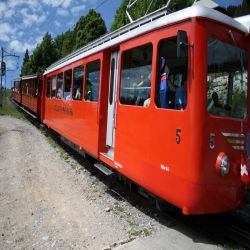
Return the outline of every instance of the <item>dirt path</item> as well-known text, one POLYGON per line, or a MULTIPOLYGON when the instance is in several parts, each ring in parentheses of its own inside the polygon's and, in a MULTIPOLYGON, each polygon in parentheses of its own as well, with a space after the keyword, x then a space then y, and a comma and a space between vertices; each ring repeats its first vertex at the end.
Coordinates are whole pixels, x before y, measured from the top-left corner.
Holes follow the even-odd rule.
POLYGON ((124 249, 144 249, 145 243, 151 249, 183 249, 183 245, 187 249, 218 249, 216 245, 212 244, 179 225, 174 225, 164 219, 159 222, 154 210, 145 212, 144 205, 142 209, 137 203, 133 205, 125 199, 120 199, 116 196, 111 194, 109 188, 104 181, 100 181, 100 175, 93 175, 89 167, 85 168, 60 148, 55 146, 41 131, 27 121, 0 115, 0 250, 17 249, 100 249, 106 250, 115 248, 124 249), (142 237, 151 235, 146 241, 142 237))
POLYGON ((143 234, 143 232, 151 232, 154 220, 142 213, 130 211, 136 209, 123 202, 119 202, 107 193, 107 186, 98 180, 87 171, 82 171, 78 173, 70 167, 68 163, 61 159, 60 154, 49 144, 44 135, 32 125, 24 121, 8 117, 0 117, 0 235, 0 249, 7 249, 85 249, 101 249, 122 241, 128 241, 132 234, 143 234), (133 212, 134 216, 125 217, 133 212))

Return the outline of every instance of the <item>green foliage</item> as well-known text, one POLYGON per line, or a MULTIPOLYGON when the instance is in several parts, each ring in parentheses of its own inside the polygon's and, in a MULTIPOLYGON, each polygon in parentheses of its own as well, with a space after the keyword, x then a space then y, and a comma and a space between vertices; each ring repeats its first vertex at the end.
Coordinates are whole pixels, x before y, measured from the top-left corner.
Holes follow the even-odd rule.
POLYGON ((70 53, 75 49, 77 49, 82 46, 105 34, 107 31, 104 21, 99 13, 92 9, 86 16, 82 16, 76 24, 75 28, 59 35, 53 40, 51 36, 48 32, 44 35, 42 42, 37 46, 30 57, 29 56, 28 50, 26 50, 23 63, 21 72, 20 76, 32 74, 41 73, 50 65, 61 58, 64 57, 70 53))
POLYGON ((31 74, 32 73, 31 68, 30 58, 28 49, 26 49, 23 61, 23 66, 22 64, 21 72, 20 76, 27 75, 31 74))
POLYGON ((229 15, 230 13, 232 17, 237 17, 247 15, 250 13, 250 2, 247 0, 243 0, 242 4, 241 4, 237 6, 228 6, 226 10, 227 10, 228 13, 229 11, 229 15))
MULTIPOLYGON (((139 1, 131 8, 130 13, 133 19, 134 20, 135 20, 143 16, 147 13, 150 13, 165 6, 168 1, 164 0, 153 1, 151 0, 145 0, 143 1, 139 1)), ((129 0, 123 0, 120 7, 119 8, 116 13, 115 18, 111 26, 111 31, 113 31, 123 26, 128 23, 129 23, 129 19, 127 17, 126 12, 126 8, 129 2, 129 0)), ((170 5, 169 8, 170 11, 176 11, 184 8, 190 6, 193 2, 193 0, 173 0, 170 5)))
POLYGON ((120 6, 116 12, 115 18, 111 25, 111 31, 114 31, 118 29, 128 23, 129 23, 129 20, 126 14, 126 8, 129 2, 129 0, 123 0, 120 6))
POLYGON ((19 112, 10 102, 9 97, 11 95, 11 91, 7 89, 5 90, 3 90, 3 105, 4 106, 0 107, 0 116, 3 115, 7 115, 15 117, 20 119, 25 117, 24 116, 23 113, 19 112))
POLYGON ((58 35, 55 39, 55 44, 57 49, 57 53, 58 59, 59 59, 65 56, 73 51, 75 44, 75 32, 70 30, 69 30, 64 33, 60 35, 58 35))
POLYGON ((50 34, 47 32, 44 36, 42 41, 41 44, 36 47, 31 58, 32 69, 34 72, 35 73, 41 73, 51 64, 57 60, 57 52, 56 48, 55 43, 52 38, 50 34))
POLYGON ((77 49, 92 41, 105 34, 107 31, 104 21, 101 17, 100 14, 95 11, 96 10, 91 9, 86 16, 82 16, 77 23, 75 29, 74 28, 75 36, 75 44, 74 48, 77 49))
POLYGON ((26 50, 23 63, 21 72, 20 76, 41 73, 51 64, 56 61, 58 57, 56 48, 55 43, 52 38, 50 34, 47 32, 44 36, 42 41, 41 44, 37 45, 37 46, 33 52, 32 56, 29 57, 29 55, 28 50, 26 50))

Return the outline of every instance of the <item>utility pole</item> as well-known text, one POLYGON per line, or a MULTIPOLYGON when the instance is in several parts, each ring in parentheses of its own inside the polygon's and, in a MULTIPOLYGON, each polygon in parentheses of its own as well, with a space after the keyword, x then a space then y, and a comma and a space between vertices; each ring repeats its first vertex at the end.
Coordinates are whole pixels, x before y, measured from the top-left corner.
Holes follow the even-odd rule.
POLYGON ((2 85, 2 78, 4 71, 3 73, 2 65, 4 65, 3 58, 3 48, 1 48, 1 70, 0 74, 1 72, 0 76, 1 74, 0 79, 0 106, 1 108, 3 104, 3 100, 2 85))
POLYGON ((3 61, 4 57, 14 57, 18 58, 20 57, 14 54, 12 54, 6 51, 1 47, 1 58, 0 65, 1 63, 0 72, 0 107, 2 107, 3 103, 3 97, 2 84, 3 76, 5 76, 5 85, 6 83, 6 63, 3 61))

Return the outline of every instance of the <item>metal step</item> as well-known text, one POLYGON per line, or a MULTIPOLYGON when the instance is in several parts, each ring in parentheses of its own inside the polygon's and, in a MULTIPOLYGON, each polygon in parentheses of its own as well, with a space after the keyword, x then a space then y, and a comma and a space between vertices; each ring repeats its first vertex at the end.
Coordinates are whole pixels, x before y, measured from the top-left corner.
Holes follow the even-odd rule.
POLYGON ((114 172, 112 171, 104 165, 100 163, 95 163, 94 166, 107 176, 110 176, 114 174, 114 172))

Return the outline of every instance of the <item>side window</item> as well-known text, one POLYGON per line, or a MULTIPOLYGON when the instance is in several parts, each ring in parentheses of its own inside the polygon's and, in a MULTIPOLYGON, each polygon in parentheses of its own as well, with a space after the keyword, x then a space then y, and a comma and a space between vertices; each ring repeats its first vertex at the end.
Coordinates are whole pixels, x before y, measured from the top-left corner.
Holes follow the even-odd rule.
POLYGON ((56 97, 56 76, 53 76, 52 79, 52 84, 51 93, 51 97, 54 98, 56 97))
POLYGON ((69 70, 65 72, 64 75, 64 99, 67 100, 71 100, 71 90, 72 74, 72 70, 69 70))
POLYGON ((50 97, 50 78, 51 77, 47 78, 47 87, 46 90, 47 88, 46 93, 46 97, 50 97))
POLYGON ((73 96, 72 96, 74 100, 82 100, 83 81, 84 77, 84 67, 82 66, 80 66, 74 69, 73 89, 73 96))
POLYGON ((157 71, 156 94, 155 98, 157 107, 166 109, 170 109, 185 110, 187 103, 187 83, 188 57, 177 57, 177 38, 164 39, 160 41, 158 47, 158 54, 157 71))
POLYGON ((99 98, 99 92, 100 74, 100 60, 96 60, 98 61, 91 62, 87 64, 86 69, 86 77, 85 94, 84 96, 86 101, 93 101, 97 102, 99 98))
POLYGON ((152 44, 147 44, 127 51, 123 53, 122 58, 121 84, 120 101, 123 104, 141 106, 147 107, 150 101, 151 83, 152 59, 152 44))
POLYGON ((63 73, 61 73, 57 75, 57 93, 56 91, 57 95, 56 93, 58 99, 62 99, 63 87, 63 73))

